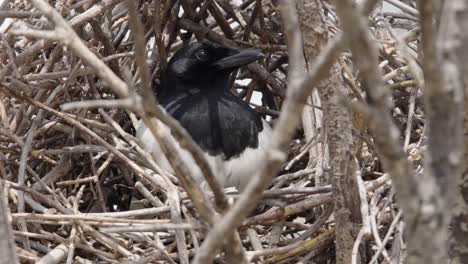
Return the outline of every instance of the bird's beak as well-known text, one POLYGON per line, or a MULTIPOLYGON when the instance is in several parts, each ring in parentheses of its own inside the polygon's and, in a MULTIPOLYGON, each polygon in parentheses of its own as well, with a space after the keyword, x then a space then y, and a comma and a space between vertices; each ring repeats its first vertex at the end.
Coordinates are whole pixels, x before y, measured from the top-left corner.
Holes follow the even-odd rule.
POLYGON ((256 61, 264 56, 259 50, 253 49, 238 49, 233 51, 230 55, 219 60, 213 63, 212 66, 219 70, 233 69, 233 70, 256 61))

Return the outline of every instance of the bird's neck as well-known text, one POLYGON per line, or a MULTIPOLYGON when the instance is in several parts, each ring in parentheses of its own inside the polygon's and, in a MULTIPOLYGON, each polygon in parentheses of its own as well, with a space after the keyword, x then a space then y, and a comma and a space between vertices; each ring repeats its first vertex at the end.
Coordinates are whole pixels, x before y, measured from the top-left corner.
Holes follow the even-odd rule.
POLYGON ((229 91, 230 87, 229 74, 217 74, 213 76, 208 76, 204 78, 192 79, 183 79, 175 77, 167 76, 162 83, 159 95, 158 97, 177 97, 181 95, 187 96, 187 95, 199 93, 222 94, 229 91))

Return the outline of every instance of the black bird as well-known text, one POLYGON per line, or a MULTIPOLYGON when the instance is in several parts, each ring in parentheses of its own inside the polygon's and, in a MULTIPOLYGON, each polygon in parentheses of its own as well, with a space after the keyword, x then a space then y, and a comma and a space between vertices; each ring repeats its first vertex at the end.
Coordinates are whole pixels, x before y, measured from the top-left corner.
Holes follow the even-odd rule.
MULTIPOLYGON (((264 55, 255 49, 236 49, 220 46, 210 42, 203 41, 190 44, 178 50, 170 60, 165 71, 161 74, 161 86, 157 96, 161 106, 183 126, 205 153, 210 164, 213 168, 220 169, 217 164, 221 163, 225 172, 225 177, 218 180, 226 187, 235 187, 242 190, 259 167, 261 156, 271 134, 271 128, 249 105, 230 91, 230 77, 233 71, 257 60, 264 55)), ((154 139, 148 129, 142 123, 137 131, 137 135, 141 140, 148 151, 152 152, 158 164, 168 171, 172 171, 169 163, 162 153, 158 143, 154 139)), ((188 152, 183 150, 182 155, 189 156, 188 152)))

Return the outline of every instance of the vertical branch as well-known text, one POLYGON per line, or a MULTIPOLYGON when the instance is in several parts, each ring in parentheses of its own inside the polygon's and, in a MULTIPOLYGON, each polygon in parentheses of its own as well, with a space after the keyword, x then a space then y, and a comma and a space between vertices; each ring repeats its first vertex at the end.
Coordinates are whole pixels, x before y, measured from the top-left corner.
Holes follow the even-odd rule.
POLYGON ((156 12, 155 17, 154 27, 155 39, 155 44, 156 44, 159 55, 158 60, 159 58, 161 69, 165 69, 167 64, 167 57, 166 50, 164 46, 163 31, 162 23, 163 11, 163 1, 158 0, 154 0, 155 12, 156 12))
MULTIPOLYGON (((423 55, 422 61, 425 83, 424 95, 428 136, 428 154, 425 160, 424 180, 420 182, 421 204, 422 208, 431 208, 431 210, 421 210, 418 220, 414 227, 414 235, 411 241, 408 254, 408 263, 443 263, 447 257, 447 238, 448 226, 451 216, 452 198, 458 177, 462 151, 462 89, 458 70, 452 61, 454 57, 450 55, 450 40, 444 39, 445 50, 441 50, 437 37, 434 19, 436 15, 436 1, 418 1, 418 7, 422 32, 421 42, 423 55), (441 60, 444 53, 444 61, 441 60)), ((448 29, 440 34, 450 34, 448 29)))
MULTIPOLYGON (((135 57, 140 75, 140 81, 141 93, 143 97, 143 109, 151 109, 155 107, 158 107, 150 85, 150 72, 146 60, 147 55, 146 51, 143 28, 138 18, 138 15, 134 1, 128 0, 127 2, 130 24, 135 42, 135 57)), ((180 263, 187 264, 189 263, 185 234, 183 230, 176 230, 175 233, 180 263)), ((171 192, 172 195, 169 198, 174 206, 171 209, 171 219, 176 223, 180 222, 180 207, 177 193, 171 192)), ((145 121, 149 123, 151 121, 145 121)))
POLYGON ((11 229, 11 224, 9 220, 10 215, 10 211, 7 203, 8 195, 8 190, 5 186, 5 182, 0 179, 0 235, 2 239, 0 239, 0 253, 2 257, 0 259, 0 264, 5 264, 10 263, 15 264, 19 262, 17 257, 15 244, 13 238, 13 233, 11 229))
POLYGON ((400 142, 400 134, 398 129, 395 125, 389 112, 390 106, 389 94, 388 90, 384 88, 380 70, 378 63, 378 54, 375 45, 373 44, 363 17, 359 16, 354 6, 354 1, 348 0, 336 1, 337 13, 340 19, 345 39, 353 54, 353 60, 362 77, 361 85, 366 90, 368 99, 369 109, 368 114, 369 122, 369 126, 374 137, 374 141, 385 170, 391 175, 397 194, 397 201, 404 212, 408 230, 408 246, 410 250, 416 247, 421 243, 425 243, 427 241, 417 241, 414 228, 418 223, 421 206, 421 194, 418 188, 419 183, 414 177, 400 142))
MULTIPOLYGON (((251 180, 237 202, 234 205, 225 215, 218 224, 214 226, 207 235, 205 240, 198 251, 194 259, 193 263, 197 264, 206 263, 212 263, 213 259, 220 247, 220 243, 226 236, 229 233, 240 225, 245 217, 253 210, 262 196, 262 192, 280 169, 285 157, 284 153, 300 121, 300 114, 312 89, 315 85, 326 77, 338 54, 341 48, 341 40, 339 37, 338 40, 332 41, 327 47, 311 68, 309 76, 302 82, 294 78, 296 74, 289 75, 289 82, 286 99, 277 123, 273 132, 273 136, 261 168, 258 173, 251 180)), ((293 13, 293 15, 286 14, 284 23, 290 23, 283 28, 294 31, 289 32, 288 44, 290 52, 289 59, 290 63, 297 62, 295 55, 300 54, 302 57, 302 41, 300 37, 299 25, 293 4, 286 0, 281 2, 282 6, 288 11, 293 13)), ((303 65, 296 65, 289 69, 298 69, 303 65)))
MULTIPOLYGON (((468 263, 468 230, 466 226, 468 219, 468 136, 468 112, 465 100, 468 93, 467 86, 468 82, 467 69, 468 55, 465 50, 468 43, 468 33, 462 27, 468 23, 468 6, 466 1, 455 0, 444 2, 440 22, 439 35, 436 40, 440 50, 440 59, 443 66, 438 65, 437 69, 442 69, 443 85, 438 87, 432 87, 433 84, 426 81, 427 104, 446 104, 444 111, 445 119, 438 124, 438 120, 429 121, 429 132, 434 138, 429 141, 429 152, 438 151, 436 143, 445 143, 440 150, 452 152, 445 154, 444 162, 440 164, 435 163, 434 157, 430 155, 433 160, 430 165, 441 166, 437 171, 442 171, 442 175, 434 175, 439 181, 441 190, 447 203, 453 214, 450 225, 452 229, 449 241, 449 249, 450 263, 468 263), (445 140, 441 142, 435 140, 441 136, 444 130, 445 140), (441 93, 440 102, 437 93, 441 93), (431 101, 430 94, 434 96, 431 101), (462 150, 464 155, 460 157, 462 150), (451 134, 448 137, 447 132, 451 134), (462 170, 460 174, 459 168, 462 170)), ((432 112, 438 110, 434 108, 426 110, 432 112)), ((431 117, 437 117, 437 113, 431 113, 431 117)), ((430 54, 423 53, 425 57, 430 54)), ((420 16, 424 15, 422 10, 420 16)))
MULTIPOLYGON (((320 96, 324 111, 324 124, 328 139, 327 143, 330 156, 330 179, 333 187, 334 207, 334 216, 336 223, 336 263, 349 263, 352 253, 353 246, 357 235, 357 231, 362 222, 360 209, 359 196, 356 174, 357 166, 353 153, 354 149, 352 135, 351 116, 347 108, 339 103, 339 97, 343 95, 344 87, 343 81, 341 77, 339 65, 336 63, 330 72, 330 77, 325 81, 320 84, 317 90, 320 96)), ((328 40, 328 30, 326 25, 322 19, 321 12, 322 7, 319 0, 302 0, 299 1, 302 26, 303 30, 305 52, 308 57, 308 61, 313 61, 324 47, 328 40)))

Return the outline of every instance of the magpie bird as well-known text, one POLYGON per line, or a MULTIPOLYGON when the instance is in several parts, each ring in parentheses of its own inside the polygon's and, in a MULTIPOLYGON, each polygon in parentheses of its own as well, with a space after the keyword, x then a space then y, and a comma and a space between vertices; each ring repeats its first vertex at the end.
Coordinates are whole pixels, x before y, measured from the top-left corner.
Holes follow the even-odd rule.
MULTIPOLYGON (((186 129, 196 143, 201 147, 210 165, 216 171, 221 163, 224 170, 224 177, 217 178, 224 187, 235 187, 242 190, 259 167, 263 151, 266 146, 271 135, 271 127, 245 102, 230 91, 230 76, 236 70, 263 57, 262 53, 254 49, 237 49, 225 47, 205 41, 188 44, 177 51, 170 60, 166 68, 161 74, 161 84, 157 96, 160 105, 186 129)), ((147 151, 151 152, 157 162, 164 170, 173 171, 168 161, 162 153, 159 145, 147 128, 142 122, 136 132, 147 151)), ((186 150, 181 150, 181 154, 184 161, 193 161, 186 150)), ((200 182, 204 179, 195 179, 200 182)))

